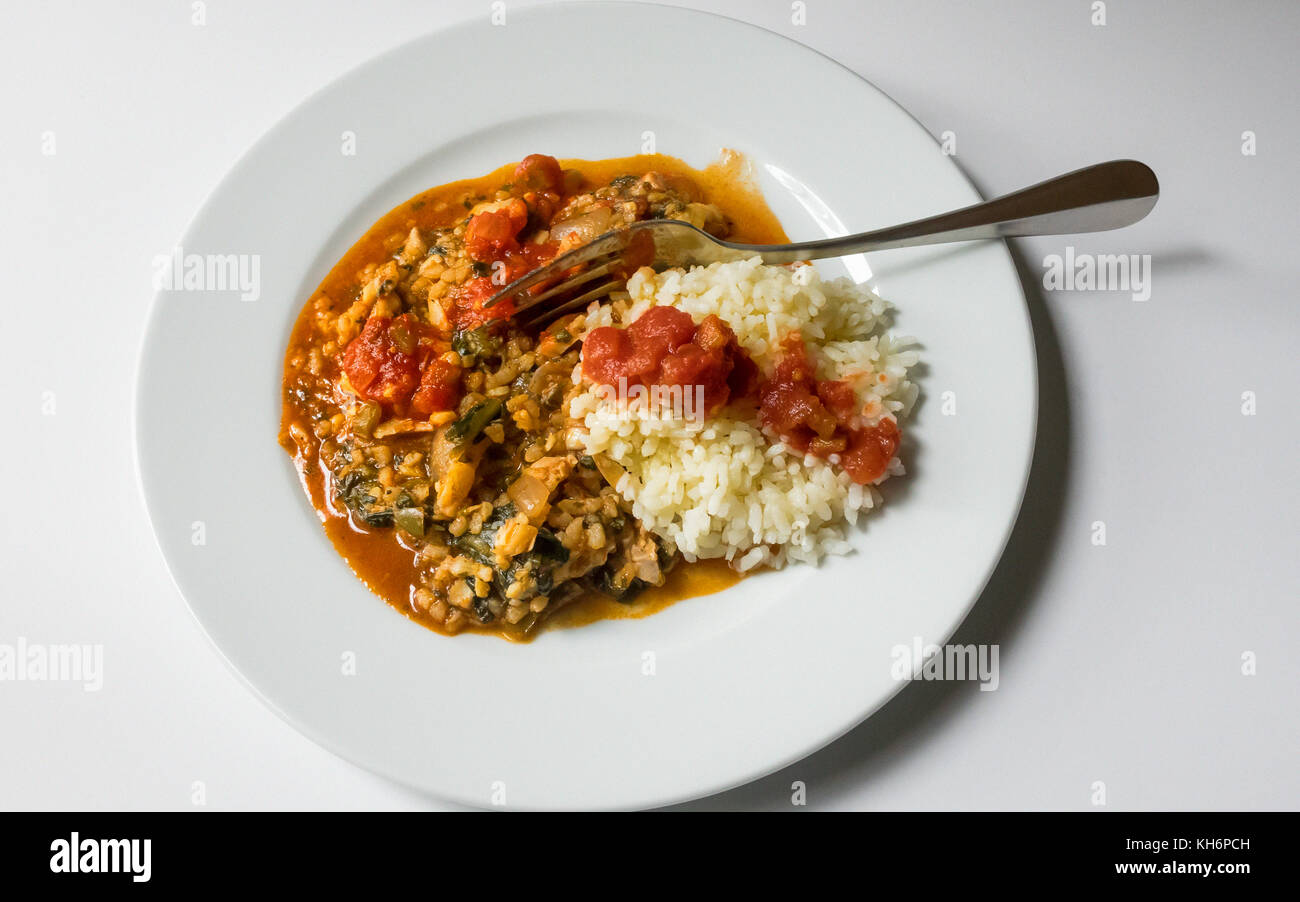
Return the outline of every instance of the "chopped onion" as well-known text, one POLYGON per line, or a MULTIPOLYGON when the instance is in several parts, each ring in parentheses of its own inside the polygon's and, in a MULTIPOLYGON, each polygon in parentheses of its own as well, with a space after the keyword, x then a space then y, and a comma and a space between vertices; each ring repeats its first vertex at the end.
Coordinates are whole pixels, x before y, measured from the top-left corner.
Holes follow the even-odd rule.
POLYGON ((603 454, 598 453, 592 456, 599 472, 610 486, 617 489, 619 481, 626 472, 618 463, 603 454))
POLYGON ((575 247, 586 243, 611 229, 613 222, 612 212, 607 206, 598 208, 553 225, 551 229, 551 239, 566 247, 575 247))
POLYGON ((544 483, 534 475, 524 472, 507 488, 507 495, 515 504, 518 510, 531 520, 537 514, 546 507, 549 495, 549 491, 544 483))

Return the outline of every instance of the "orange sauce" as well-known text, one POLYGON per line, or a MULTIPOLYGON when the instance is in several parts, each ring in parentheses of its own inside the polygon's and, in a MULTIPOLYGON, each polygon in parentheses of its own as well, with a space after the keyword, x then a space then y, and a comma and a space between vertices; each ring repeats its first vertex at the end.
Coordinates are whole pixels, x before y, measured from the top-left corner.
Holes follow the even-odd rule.
POLYGON ((658 612, 679 601, 715 593, 736 584, 742 577, 722 559, 712 559, 693 562, 681 562, 669 572, 664 585, 643 590, 630 602, 621 602, 601 593, 590 593, 562 608, 547 621, 548 626, 569 627, 583 626, 602 619, 639 619, 658 612))
MULTIPOLYGON (((462 180, 429 189, 392 209, 371 226, 332 268, 310 299, 294 326, 286 356, 286 380, 290 371, 288 359, 312 348, 311 300, 324 296, 340 304, 355 295, 358 273, 367 264, 388 261, 414 226, 426 231, 447 226, 466 216, 467 202, 491 193, 510 180, 515 164, 510 163, 480 178, 462 180)), ((302 482, 333 545, 355 573, 372 591, 406 616, 436 630, 437 624, 410 601, 416 574, 415 554, 399 543, 396 529, 370 529, 356 523, 328 497, 324 471, 316 459, 320 444, 313 442, 306 454, 298 453, 287 432, 298 413, 285 401, 280 443, 293 452, 302 482)), ((700 171, 675 158, 659 154, 595 161, 561 159, 561 166, 583 173, 586 188, 602 186, 620 175, 656 171, 689 178, 700 188, 705 198, 733 221, 729 240, 744 243, 786 243, 789 239, 749 175, 744 157, 725 150, 719 160, 700 171)), ((736 584, 741 577, 720 560, 680 563, 670 571, 664 586, 647 589, 626 604, 600 593, 587 593, 564 606, 544 620, 546 626, 577 627, 602 619, 643 618, 681 600, 715 593, 736 584)), ((537 631, 525 634, 495 626, 479 630, 517 641, 528 641, 537 631)))

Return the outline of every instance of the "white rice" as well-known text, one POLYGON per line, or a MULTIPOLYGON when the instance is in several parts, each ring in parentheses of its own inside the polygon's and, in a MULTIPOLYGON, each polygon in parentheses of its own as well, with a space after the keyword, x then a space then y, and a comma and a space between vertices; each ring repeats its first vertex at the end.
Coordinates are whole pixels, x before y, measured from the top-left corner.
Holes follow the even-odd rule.
MULTIPOLYGON (((852 551, 844 530, 882 500, 874 486, 859 486, 831 462, 798 453, 762 431, 755 417, 727 408, 703 421, 605 404, 591 385, 572 401, 571 414, 584 423, 576 437, 588 454, 602 453, 621 464, 627 472, 616 487, 646 527, 673 544, 687 560, 724 557, 741 572, 763 564, 778 568, 791 561, 816 563, 825 555, 852 551)), ((824 281, 813 266, 790 268, 764 265, 755 257, 747 261, 659 273, 643 268, 628 281, 629 300, 596 307, 587 316, 587 328, 632 322, 654 304, 668 304, 686 311, 698 322, 711 313, 726 321, 765 376, 779 359, 779 344, 790 331, 800 330, 820 379, 849 379, 862 403, 863 422, 874 423, 884 416, 905 417, 918 392, 905 376, 918 357, 911 338, 893 338, 882 331, 890 304, 846 279, 824 281)), ((883 479, 904 472, 896 456, 883 479)))

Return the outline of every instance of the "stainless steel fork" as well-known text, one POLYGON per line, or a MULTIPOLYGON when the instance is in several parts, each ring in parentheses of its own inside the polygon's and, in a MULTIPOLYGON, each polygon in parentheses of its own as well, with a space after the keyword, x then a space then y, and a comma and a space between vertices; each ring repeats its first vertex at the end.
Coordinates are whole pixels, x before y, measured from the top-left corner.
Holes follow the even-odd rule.
POLYGON ((990 238, 1086 233, 1116 229, 1138 222, 1153 209, 1159 194, 1158 180, 1148 165, 1123 159, 1090 166, 988 201, 936 216, 869 232, 785 245, 750 245, 721 241, 681 220, 654 220, 635 223, 599 237, 506 286, 484 305, 489 307, 508 297, 515 297, 517 322, 539 325, 565 313, 579 309, 619 288, 638 266, 683 267, 759 257, 767 264, 784 264, 895 248, 990 238), (535 294, 528 290, 542 285, 535 294))

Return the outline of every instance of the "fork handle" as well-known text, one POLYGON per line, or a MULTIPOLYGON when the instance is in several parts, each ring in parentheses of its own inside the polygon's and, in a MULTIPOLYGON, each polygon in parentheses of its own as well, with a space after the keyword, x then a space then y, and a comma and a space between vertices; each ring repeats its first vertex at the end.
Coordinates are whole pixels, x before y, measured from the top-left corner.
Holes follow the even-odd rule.
POLYGON ((774 249, 769 246, 727 245, 761 255, 765 263, 780 264, 895 248, 980 239, 1022 236, 1072 234, 1111 230, 1133 224, 1147 215, 1158 200, 1159 186, 1154 172, 1145 164, 1131 160, 1118 160, 1090 166, 995 199, 939 215, 880 230, 789 245, 774 249))

